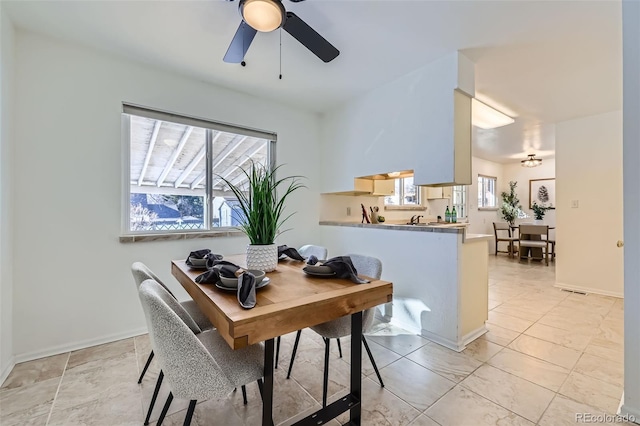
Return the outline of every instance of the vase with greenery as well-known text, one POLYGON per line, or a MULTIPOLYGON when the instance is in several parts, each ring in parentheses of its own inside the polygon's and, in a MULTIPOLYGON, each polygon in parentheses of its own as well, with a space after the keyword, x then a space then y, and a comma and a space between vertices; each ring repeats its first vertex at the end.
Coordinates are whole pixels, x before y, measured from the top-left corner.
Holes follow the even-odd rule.
POLYGON ((534 211, 534 216, 536 220, 543 220, 544 217, 547 210, 551 209, 550 208, 543 205, 541 205, 537 204, 534 200, 532 207, 533 213, 534 211))
POLYGON ((276 269, 278 259, 277 248, 275 241, 276 236, 281 232, 280 228, 294 213, 284 216, 285 202, 294 191, 305 186, 300 181, 301 176, 290 176, 277 178, 276 173, 280 166, 271 169, 264 165, 252 162, 249 168, 240 168, 245 177, 246 185, 239 186, 234 184, 224 177, 218 176, 230 189, 238 200, 238 204, 242 215, 239 228, 245 233, 250 240, 250 244, 247 248, 247 268, 263 270, 267 272, 276 269))
POLYGON ((509 193, 503 191, 501 194, 502 202, 500 210, 503 219, 509 223, 510 225, 514 225, 516 218, 522 218, 526 217, 516 193, 517 181, 510 181, 509 183, 510 189, 509 193))

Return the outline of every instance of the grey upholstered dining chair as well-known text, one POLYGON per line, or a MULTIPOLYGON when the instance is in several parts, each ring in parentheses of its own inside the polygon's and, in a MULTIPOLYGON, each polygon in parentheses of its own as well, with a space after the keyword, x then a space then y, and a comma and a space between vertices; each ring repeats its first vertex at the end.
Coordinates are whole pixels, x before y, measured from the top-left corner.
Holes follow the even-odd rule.
MULTIPOLYGON (((310 327, 314 331, 324 338, 325 346, 325 356, 323 390, 323 407, 326 406, 327 397, 330 339, 335 338, 337 339, 340 356, 342 356, 339 338, 351 335, 351 316, 345 316, 325 323, 310 327)), ((359 275, 363 275, 375 279, 380 279, 382 270, 382 264, 380 260, 374 257, 355 254, 348 254, 359 275)), ((369 331, 373 324, 375 312, 375 308, 364 310, 362 320, 363 332, 369 331)), ((362 335, 362 342, 366 350, 373 367, 382 387, 384 387, 384 383, 381 377, 376 364, 364 335, 362 335)), ((290 378, 301 333, 301 329, 297 333, 288 370, 287 379, 290 378)))
MULTIPOLYGON (((313 256, 320 260, 326 260, 328 255, 328 251, 326 247, 315 245, 303 245, 297 250, 299 254, 306 258, 313 256)), ((278 363, 280 347, 281 340, 281 336, 278 336, 276 343, 275 364, 275 368, 278 369, 278 363)))
POLYGON ((299 254, 307 258, 312 255, 316 257, 317 259, 322 260, 326 260, 327 258, 328 251, 325 247, 314 245, 304 245, 298 249, 299 254))
MULTIPOLYGON (((192 299, 180 303, 191 319, 184 322, 196 333, 205 330, 214 328, 208 319, 200 310, 192 299)), ((146 279, 152 279, 161 285, 175 300, 175 296, 161 280, 142 262, 134 262, 131 267, 132 274, 135 282, 138 288, 146 279)), ((140 376, 139 375, 138 383, 140 384, 154 356, 153 350, 149 355, 140 376)))
POLYGON ((152 344, 171 390, 157 422, 158 426, 162 424, 174 397, 191 400, 183 425, 189 425, 198 400, 225 397, 236 387, 255 381, 262 388, 264 350, 261 344, 253 345, 237 350, 232 349, 214 328, 195 335, 184 320, 188 315, 184 309, 164 287, 153 280, 144 280, 139 289, 139 296, 144 310, 152 344))

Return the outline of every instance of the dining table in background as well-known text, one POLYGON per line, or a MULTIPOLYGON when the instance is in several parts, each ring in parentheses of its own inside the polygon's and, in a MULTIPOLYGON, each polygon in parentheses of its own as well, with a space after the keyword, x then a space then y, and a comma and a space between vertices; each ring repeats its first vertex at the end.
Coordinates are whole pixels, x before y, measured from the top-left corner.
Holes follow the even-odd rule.
MULTIPOLYGON (((522 249, 523 253, 518 252, 518 255, 521 259, 526 258, 530 255, 532 259, 541 261, 544 260, 544 254, 542 248, 530 247, 523 247, 522 249)), ((517 225, 510 225, 513 234, 515 234, 515 231, 518 230, 518 238, 520 238, 519 225, 538 225, 534 223, 522 223, 517 225)), ((555 226, 548 226, 549 231, 555 230, 555 226)), ((534 239, 540 236, 532 236, 532 239, 534 239)), ((543 226, 546 224, 542 224, 543 226)))
MULTIPOLYGON (((350 411, 350 425, 361 425, 361 385, 362 311, 391 301, 393 290, 392 282, 372 279, 368 284, 356 284, 347 279, 309 276, 303 272, 304 262, 289 260, 280 260, 275 271, 267 273, 270 283, 256 292, 256 307, 244 310, 238 303, 236 293, 218 289, 214 284, 198 284, 194 279, 204 271, 189 267, 184 260, 173 260, 171 267, 172 273, 189 294, 232 349, 238 349, 261 342, 265 342, 264 377, 264 393, 262 425, 272 425, 274 350, 274 338, 295 331, 336 319, 351 314, 351 374, 350 393, 294 424, 301 425, 311 425, 324 424, 346 411, 350 411)), ((245 255, 235 255, 224 258, 242 267, 246 266, 245 255)))

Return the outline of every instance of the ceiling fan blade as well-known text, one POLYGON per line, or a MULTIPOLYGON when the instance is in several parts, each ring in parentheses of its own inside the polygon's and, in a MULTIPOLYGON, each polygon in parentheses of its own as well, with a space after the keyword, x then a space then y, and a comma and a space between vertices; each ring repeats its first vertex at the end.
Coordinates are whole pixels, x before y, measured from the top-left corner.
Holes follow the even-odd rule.
POLYGON ((286 12, 286 20, 282 28, 290 34, 317 56, 325 62, 329 62, 337 57, 340 52, 330 43, 296 15, 292 12, 286 12))
POLYGON ((242 63, 250 45, 257 32, 255 29, 250 26, 243 20, 237 30, 225 55, 223 61, 229 63, 242 63))

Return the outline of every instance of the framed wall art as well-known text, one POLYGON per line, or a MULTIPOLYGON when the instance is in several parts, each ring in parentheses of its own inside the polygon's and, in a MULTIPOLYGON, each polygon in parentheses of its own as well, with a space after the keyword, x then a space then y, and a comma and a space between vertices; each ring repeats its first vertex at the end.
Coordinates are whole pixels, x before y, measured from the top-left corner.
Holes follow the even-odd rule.
POLYGON ((553 209, 556 207, 556 201, 555 178, 548 178, 546 179, 533 179, 529 181, 530 185, 529 198, 529 208, 532 209, 534 201, 539 205, 553 209))

